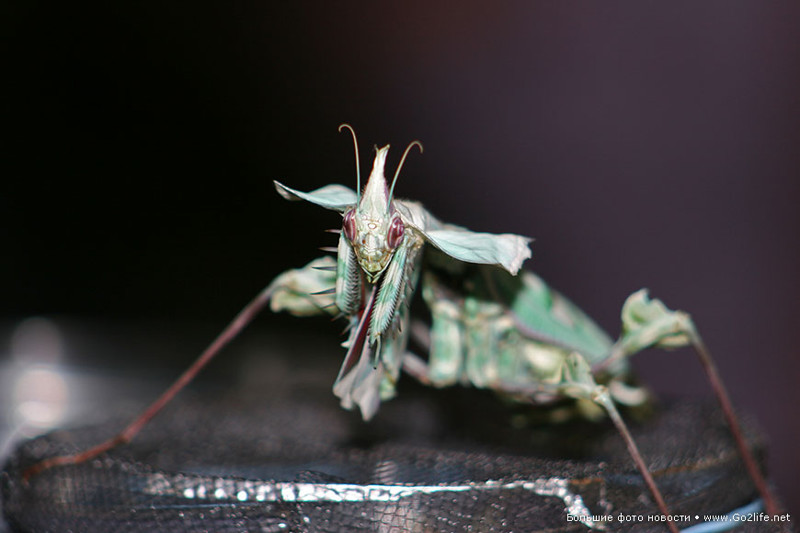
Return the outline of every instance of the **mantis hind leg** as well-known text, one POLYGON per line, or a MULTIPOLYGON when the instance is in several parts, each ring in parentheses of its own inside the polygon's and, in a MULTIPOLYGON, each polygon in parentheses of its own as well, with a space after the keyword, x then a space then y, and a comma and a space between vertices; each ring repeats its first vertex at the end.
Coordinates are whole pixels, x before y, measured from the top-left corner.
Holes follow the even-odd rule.
MULTIPOLYGON (((515 396, 524 396, 532 398, 542 395, 565 396, 579 400, 591 400, 606 411, 625 442, 627 449, 643 478, 660 512, 667 518, 670 514, 663 497, 654 480, 626 424, 617 409, 607 388, 595 382, 589 365, 583 357, 575 351, 566 357, 557 373, 557 383, 533 383, 522 385, 506 383, 497 383, 492 387, 495 391, 515 396)), ((408 352, 404 356, 403 369, 422 383, 437 386, 441 386, 428 363, 414 353, 408 352)), ((431 336, 433 332, 422 323, 413 323, 412 328, 412 335, 419 344, 430 350, 434 344, 431 336)), ((672 533, 678 533, 678 529, 673 521, 667 519, 666 523, 672 533)))
POLYGON ((748 472, 763 500, 768 513, 773 515, 780 514, 779 506, 746 442, 727 390, 717 370, 715 363, 697 331, 691 317, 685 312, 669 310, 659 299, 649 299, 646 290, 640 290, 629 297, 623 306, 622 313, 623 328, 620 338, 614 346, 610 357, 594 366, 592 372, 613 371, 623 360, 648 347, 675 348, 690 345, 694 347, 721 407, 726 420, 748 472))

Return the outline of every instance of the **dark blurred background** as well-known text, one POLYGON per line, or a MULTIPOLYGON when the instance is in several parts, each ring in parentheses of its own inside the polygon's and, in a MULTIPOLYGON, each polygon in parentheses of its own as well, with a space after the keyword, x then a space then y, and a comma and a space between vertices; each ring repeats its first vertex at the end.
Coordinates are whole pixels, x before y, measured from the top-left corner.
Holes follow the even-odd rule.
MULTIPOLYGON (((690 311, 716 358, 737 406, 756 416, 771 440, 771 473, 790 512, 800 513, 799 401, 800 197, 800 4, 793 2, 461 3, 304 3, 230 2, 140 3, 4 1, 0 6, 1 99, 0 180, 0 318, 4 323, 4 354, 12 352, 13 334, 27 317, 45 317, 54 324, 101 324, 116 331, 170 330, 173 324, 203 324, 184 339, 172 339, 173 367, 179 370, 245 302, 281 270, 304 264, 334 240, 320 231, 340 223, 336 215, 311 206, 285 202, 273 191, 273 178, 306 191, 331 182, 355 184, 350 136, 335 131, 340 122, 350 122, 359 134, 363 171, 368 172, 373 144, 392 143, 391 169, 408 141, 421 139, 426 153, 410 155, 397 188, 398 195, 422 200, 438 217, 478 230, 519 233, 536 237, 529 266, 585 308, 616 336, 620 306, 629 293, 644 286, 672 307, 690 311)), ((639 372, 663 395, 710 395, 699 366, 689 352, 652 352, 638 358, 639 372)), ((144 333, 134 333, 94 364, 110 368, 157 364, 144 333)), ((255 328, 297 323, 328 335, 333 358, 340 356, 336 327, 267 315, 255 328)), ((72 347, 72 362, 87 364, 89 356, 72 347)))

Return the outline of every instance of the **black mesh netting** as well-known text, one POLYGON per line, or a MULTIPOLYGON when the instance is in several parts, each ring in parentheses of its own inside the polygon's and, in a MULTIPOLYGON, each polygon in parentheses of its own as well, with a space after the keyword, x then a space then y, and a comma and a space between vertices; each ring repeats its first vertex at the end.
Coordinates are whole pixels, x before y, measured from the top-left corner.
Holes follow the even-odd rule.
MULTIPOLYGON (((21 444, 6 464, 2 480, 4 512, 14 531, 133 531, 322 531, 442 532, 453 531, 563 532, 589 530, 576 518, 610 513, 658 515, 621 439, 609 423, 572 422, 558 425, 537 425, 528 419, 525 408, 505 405, 494 396, 474 390, 429 391, 415 388, 386 403, 374 421, 366 425, 355 413, 342 411, 332 396, 294 386, 286 392, 239 393, 236 397, 183 400, 162 413, 132 442, 86 464, 49 469, 25 483, 20 480, 21 470, 44 457, 73 452, 105 439, 130 419, 126 416, 98 427, 59 431, 21 444)), ((664 405, 644 422, 631 422, 633 433, 673 513, 692 516, 727 512, 757 497, 715 405, 683 402, 664 405)), ((616 521, 605 525, 609 530, 664 531, 656 521, 628 525, 616 521)), ((747 429, 748 438, 762 458, 763 447, 754 430, 747 429)), ((758 531, 771 530, 759 523, 758 531)))

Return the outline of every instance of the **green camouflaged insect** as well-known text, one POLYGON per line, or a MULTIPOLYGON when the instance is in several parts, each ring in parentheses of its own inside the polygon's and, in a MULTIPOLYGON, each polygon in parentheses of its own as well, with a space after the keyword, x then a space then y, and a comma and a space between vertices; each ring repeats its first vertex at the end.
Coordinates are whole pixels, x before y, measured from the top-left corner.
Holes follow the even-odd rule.
MULTIPOLYGON (((373 417, 382 401, 393 397, 401 369, 427 384, 442 387, 460 383, 490 389, 513 399, 538 404, 569 398, 604 409, 619 430, 661 513, 668 516, 668 508, 614 403, 637 405, 648 399, 643 390, 629 385, 628 357, 648 347, 671 348, 694 345, 718 396, 745 463, 764 500, 768 512, 776 514, 779 510, 746 444, 720 377, 688 314, 668 309, 661 301, 649 298, 645 289, 632 294, 622 307, 622 332, 615 342, 584 313, 531 272, 520 271, 521 264, 531 256, 528 238, 517 235, 480 233, 439 221, 418 202, 394 198, 394 188, 404 160, 412 147, 421 145, 415 140, 406 150, 390 185, 383 174, 389 146, 378 149, 367 184, 361 190, 356 137, 352 128, 345 124, 353 138, 356 153, 357 191, 338 185, 328 185, 311 192, 300 192, 275 181, 278 192, 287 199, 304 200, 341 214, 343 220, 335 259, 326 255, 299 269, 284 272, 247 306, 169 390, 117 437, 78 455, 52 458, 31 469, 32 473, 52 465, 81 462, 133 437, 193 376, 265 306, 301 316, 320 314, 343 315, 349 322, 347 353, 332 390, 347 410, 357 406, 366 421, 373 417), (432 318, 429 328, 412 321, 408 305, 419 282, 432 318), (411 332, 428 349, 427 360, 406 350, 411 332)), ((678 531, 673 522, 667 522, 672 531, 678 531)))
POLYGON ((361 192, 359 170, 357 192, 340 185, 329 185, 305 194, 275 182, 278 192, 287 199, 304 200, 342 214, 343 220, 336 261, 328 256, 317 259, 301 269, 285 272, 273 282, 271 309, 301 315, 326 312, 343 314, 350 322, 347 353, 333 389, 345 408, 359 407, 366 421, 375 414, 381 401, 393 397, 401 369, 430 385, 442 387, 460 383, 488 389, 522 401, 542 404, 565 398, 596 404, 606 411, 620 431, 662 514, 670 513, 614 403, 636 405, 647 401, 647 393, 628 384, 628 358, 648 347, 671 348, 693 345, 707 370, 747 466, 768 507, 775 503, 749 449, 745 444, 725 389, 688 313, 668 309, 660 300, 649 298, 646 289, 635 292, 623 303, 621 335, 615 342, 581 310, 532 273, 519 268, 530 255, 529 239, 518 235, 479 233, 439 221, 418 202, 394 199, 394 189, 402 163, 416 141, 407 147, 390 186, 383 175, 389 146, 378 149, 368 181, 361 192), (409 303, 419 281, 431 315, 431 326, 420 333, 419 323, 410 324, 409 303), (406 350, 411 331, 428 348, 427 361, 406 350))

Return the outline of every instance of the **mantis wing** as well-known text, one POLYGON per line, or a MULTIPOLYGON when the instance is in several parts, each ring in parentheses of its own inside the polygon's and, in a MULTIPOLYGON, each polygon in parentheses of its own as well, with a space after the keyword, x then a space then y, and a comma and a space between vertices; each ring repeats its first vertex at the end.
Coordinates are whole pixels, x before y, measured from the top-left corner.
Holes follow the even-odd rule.
POLYGON ((571 350, 579 351, 591 364, 608 356, 612 346, 612 340, 595 322, 578 307, 565 297, 551 288, 537 276, 531 272, 523 272, 520 276, 512 277, 500 271, 488 273, 475 283, 481 286, 485 284, 484 290, 507 304, 516 321, 516 326, 526 337, 571 350))
POLYGON ((394 202, 405 223, 418 231, 426 241, 452 258, 462 262, 500 266, 513 275, 517 274, 523 262, 532 256, 529 245, 532 239, 514 234, 497 234, 474 232, 456 225, 442 223, 417 202, 398 200, 394 202))
POLYGON ((343 212, 348 208, 357 203, 357 195, 355 191, 344 186, 336 184, 328 185, 307 193, 292 189, 284 185, 277 181, 273 181, 278 193, 287 200, 304 200, 327 209, 343 212))
POLYGON ((528 246, 529 239, 513 234, 493 234, 472 232, 468 230, 452 230, 447 229, 429 231, 425 233, 427 239, 431 244, 451 257, 463 262, 493 265, 501 266, 513 275, 517 274, 524 260, 531 256, 531 252, 528 246))

